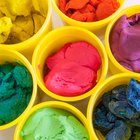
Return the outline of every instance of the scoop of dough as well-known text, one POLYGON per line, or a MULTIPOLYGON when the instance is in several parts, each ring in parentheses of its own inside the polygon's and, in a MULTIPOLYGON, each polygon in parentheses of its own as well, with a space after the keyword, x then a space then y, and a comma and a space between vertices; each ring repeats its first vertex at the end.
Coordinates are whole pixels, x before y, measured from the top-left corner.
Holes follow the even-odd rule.
POLYGON ((45 84, 48 89, 59 95, 64 96, 76 96, 80 95, 84 93, 88 90, 92 88, 96 83, 97 76, 95 72, 92 70, 90 68, 79 65, 79 64, 69 60, 66 60, 64 59, 54 66, 54 67, 45 77, 45 84))
POLYGON ((15 20, 16 16, 11 14, 8 8, 7 9, 6 1, 5 0, 1 0, 0 3, 0 17, 6 16, 11 18, 13 22, 15 20))
POLYGON ((10 18, 6 17, 2 17, 1 19, 0 17, 0 43, 4 43, 7 39, 10 33, 12 26, 12 22, 10 18))
POLYGON ((38 12, 45 17, 46 17, 47 13, 47 11, 46 4, 47 6, 47 1, 41 0, 32 0, 32 3, 34 10, 38 12))
POLYGON ((4 15, 0 10, 0 18, 3 17, 4 17, 4 15))
POLYGON ((97 49, 90 44, 84 41, 79 41, 81 42, 70 43, 64 44, 66 45, 55 54, 47 58, 47 64, 49 68, 50 69, 51 69, 59 62, 63 59, 65 59, 73 61, 79 64, 79 65, 86 66, 96 71, 100 68, 101 63, 101 59, 97 49), (78 52, 78 56, 77 54, 78 52))
POLYGON ((26 16, 30 15, 31 10, 32 6, 32 1, 30 0, 5 0, 6 5, 8 9, 12 15, 17 15, 15 16, 20 15, 26 16))
POLYGON ((45 17, 42 16, 37 14, 34 14, 32 15, 34 23, 34 29, 35 27, 34 32, 35 33, 37 33, 42 26, 45 20, 45 17))
POLYGON ((18 16, 15 21, 14 23, 13 21, 13 27, 11 31, 10 38, 16 38, 17 40, 24 41, 32 36, 34 32, 34 28, 33 21, 31 17, 31 16, 24 17, 22 16, 18 16))

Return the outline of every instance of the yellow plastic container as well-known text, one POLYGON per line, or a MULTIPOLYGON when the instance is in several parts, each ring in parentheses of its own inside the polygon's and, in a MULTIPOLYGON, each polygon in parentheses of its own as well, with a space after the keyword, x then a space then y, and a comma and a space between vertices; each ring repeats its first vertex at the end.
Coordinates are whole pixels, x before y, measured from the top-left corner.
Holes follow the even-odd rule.
POLYGON ((25 123, 32 114, 36 111, 40 109, 49 107, 53 108, 57 108, 65 110, 71 113, 81 121, 81 122, 85 127, 89 133, 90 140, 93 140, 90 133, 90 130, 87 124, 87 119, 85 117, 78 109, 71 105, 63 102, 53 101, 48 101, 50 102, 45 102, 37 105, 33 107, 30 111, 23 119, 18 125, 16 128, 14 136, 14 140, 23 140, 21 136, 20 137, 20 133, 25 123))
POLYGON ((81 22, 70 18, 63 13, 59 8, 59 0, 52 0, 53 7, 55 10, 60 16, 63 20, 65 22, 69 25, 77 26, 82 27, 89 30, 93 31, 98 30, 104 27, 117 15, 118 15, 121 10, 125 0, 117 0, 120 4, 120 6, 118 10, 110 16, 102 20, 94 22, 81 22))
POLYGON ((7 124, 0 126, 0 130, 8 129, 9 128, 13 126, 23 119, 24 115, 27 114, 27 113, 31 108, 35 102, 36 101, 37 87, 37 83, 35 74, 33 69, 31 65, 25 57, 19 53, 15 51, 7 49, 0 49, 0 64, 4 64, 6 62, 15 63, 15 62, 23 64, 29 71, 32 77, 33 83, 33 89, 31 99, 26 109, 25 110, 18 118, 7 124))
POLYGON ((40 5, 44 5, 46 6, 47 14, 46 19, 44 23, 38 32, 35 34, 30 38, 22 42, 15 44, 0 44, 0 48, 7 48, 11 50, 12 49, 18 51, 19 51, 24 54, 27 58, 31 59, 32 53, 35 47, 42 37, 48 33, 52 28, 52 9, 51 0, 46 0, 42 1, 42 0, 40 1, 40 5))
POLYGON ((89 127, 91 128, 91 132, 92 134, 93 140, 103 140, 105 139, 101 133, 95 129, 94 128, 92 121, 94 118, 93 113, 97 105, 101 100, 102 97, 104 93, 111 90, 115 87, 123 84, 127 84, 129 83, 131 78, 135 78, 136 80, 140 81, 140 77, 136 74, 123 73, 121 74, 117 74, 113 76, 112 76, 104 81, 98 88, 97 90, 96 88, 95 94, 92 95, 89 102, 87 112, 87 116, 89 127))
POLYGON ((114 25, 120 17, 126 14, 127 16, 131 16, 137 13, 140 13, 140 5, 136 6, 132 6, 127 8, 120 12, 121 13, 117 15, 112 22, 111 21, 107 28, 105 35, 105 45, 106 49, 109 59, 109 68, 112 74, 120 73, 125 72, 131 73, 135 73, 137 72, 133 72, 129 70, 128 70, 124 67, 118 63, 118 62, 113 55, 111 50, 110 47, 109 39, 112 29, 114 25))
POLYGON ((103 45, 99 39, 92 33, 89 31, 82 28, 71 26, 66 26, 68 27, 57 28, 59 29, 54 30, 44 37, 44 39, 40 41, 34 52, 32 62, 33 67, 37 76, 38 84, 42 91, 52 97, 58 100, 67 101, 76 101, 84 99, 92 94, 93 94, 96 89, 105 78, 108 70, 108 60, 105 49, 103 45), (44 82, 44 77, 43 79, 44 74, 43 73, 46 60, 47 57, 56 52, 67 43, 70 42, 80 41, 82 40, 87 41, 97 48, 98 51, 101 57, 102 64, 100 70, 98 70, 98 77, 96 86, 89 91, 82 95, 73 97, 66 97, 55 94, 47 89, 44 82))

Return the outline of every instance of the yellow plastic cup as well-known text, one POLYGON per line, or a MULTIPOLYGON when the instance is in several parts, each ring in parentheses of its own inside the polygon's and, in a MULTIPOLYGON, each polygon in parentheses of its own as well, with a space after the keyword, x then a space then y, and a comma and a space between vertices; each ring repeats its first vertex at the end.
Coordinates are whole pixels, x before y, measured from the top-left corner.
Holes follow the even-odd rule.
POLYGON ((103 95, 105 93, 108 91, 112 90, 115 87, 123 84, 127 84, 129 83, 131 78, 135 78, 136 80, 140 81, 140 77, 136 74, 122 73, 121 74, 117 74, 113 76, 112 76, 107 79, 101 84, 100 85, 98 88, 97 90, 96 88, 95 94, 92 95, 89 101, 87 112, 87 116, 89 127, 91 128, 91 132, 92 134, 93 140, 105 140, 104 136, 102 135, 100 131, 96 131, 98 130, 94 129, 93 122, 94 117, 93 114, 94 111, 99 102, 100 102, 103 95))
POLYGON ((10 50, 12 49, 18 51, 22 53, 28 58, 29 58, 30 61, 31 59, 32 53, 35 47, 42 37, 48 33, 52 28, 52 7, 51 0, 43 0, 45 1, 40 1, 40 5, 45 5, 47 10, 47 14, 46 19, 44 23, 38 32, 35 34, 30 38, 22 42, 15 44, 0 44, 0 48, 8 48, 10 50))
POLYGON ((63 102, 54 101, 51 101, 47 102, 41 103, 33 107, 27 115, 26 113, 26 115, 21 122, 17 125, 14 136, 14 140, 23 140, 21 136, 20 137, 20 133, 24 125, 30 116, 38 110, 40 109, 49 107, 54 108, 58 108, 64 110, 65 110, 71 113, 76 117, 78 117, 76 118, 80 120, 78 121, 82 121, 81 122, 85 127, 87 130, 89 134, 90 139, 88 140, 93 140, 91 136, 89 126, 87 124, 87 120, 86 118, 78 109, 71 105, 63 102))
POLYGON ((114 25, 120 17, 126 14, 127 16, 131 16, 137 13, 140 13, 140 5, 136 5, 138 6, 132 6, 127 8, 120 12, 121 13, 117 15, 112 22, 111 21, 107 28, 105 35, 105 45, 106 49, 109 59, 109 68, 112 74, 123 73, 121 72, 126 72, 134 74, 138 74, 139 73, 133 72, 127 69, 121 65, 119 63, 115 58, 112 53, 111 49, 110 48, 109 38, 113 27, 114 25))
POLYGON ((123 6, 125 0, 117 0, 120 4, 120 6, 116 12, 115 12, 110 16, 102 20, 94 22, 81 22, 68 17, 68 16, 65 15, 59 8, 59 0, 52 0, 53 7, 55 10, 63 20, 65 22, 69 25, 77 26, 82 27, 89 30, 93 31, 98 30, 104 27, 117 15, 118 15, 118 14, 121 10, 123 6))
POLYGON ((35 74, 33 69, 31 65, 27 59, 21 54, 15 51, 7 49, 0 49, 0 64, 3 64, 8 62, 10 63, 14 63, 16 62, 24 65, 29 71, 32 77, 33 83, 33 89, 31 99, 27 107, 23 113, 17 118, 11 122, 7 124, 0 126, 0 130, 8 129, 9 128, 15 125, 22 120, 25 114, 27 114, 27 113, 31 108, 34 104, 36 100, 37 88, 37 83, 35 74))
POLYGON ((89 31, 82 28, 71 26, 66 26, 68 27, 63 27, 56 29, 52 31, 42 39, 36 48, 33 55, 32 64, 34 69, 37 76, 38 84, 42 91, 52 97, 58 100, 67 101, 69 102, 76 101, 84 99, 92 94, 93 94, 96 89, 105 78, 107 74, 108 68, 108 60, 105 49, 102 43, 94 34, 89 31), (80 41, 82 40, 86 41, 92 44, 98 51, 101 57, 102 64, 100 70, 98 70, 98 76, 97 74, 98 79, 97 80, 97 84, 90 90, 84 94, 80 95, 81 96, 67 97, 61 96, 54 93, 47 89, 44 82, 44 77, 43 71, 44 73, 44 68, 46 60, 46 58, 56 52, 61 48, 67 43, 70 42, 80 41))

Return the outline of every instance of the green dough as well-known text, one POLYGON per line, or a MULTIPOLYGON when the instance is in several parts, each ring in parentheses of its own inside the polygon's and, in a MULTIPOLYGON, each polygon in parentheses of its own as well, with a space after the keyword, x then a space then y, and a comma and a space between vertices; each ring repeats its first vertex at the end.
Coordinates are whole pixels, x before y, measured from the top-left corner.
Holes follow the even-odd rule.
POLYGON ((140 140, 140 128, 138 127, 134 127, 132 131, 133 132, 131 136, 130 140, 140 140))
POLYGON ((60 109, 50 108, 45 108, 37 111, 28 119, 23 128, 21 132, 21 137, 22 135, 23 140, 89 140, 89 136, 87 131, 84 126, 80 123, 80 121, 75 118, 72 114, 66 111, 60 109))
POLYGON ((18 64, 11 64, 10 63, 6 64, 0 65, 0 125, 3 125, 8 123, 12 121, 22 114, 22 113, 26 108, 30 100, 32 92, 32 78, 29 72, 25 66, 18 64))
POLYGON ((135 140, 140 140, 140 130, 136 130, 135 135, 135 140))

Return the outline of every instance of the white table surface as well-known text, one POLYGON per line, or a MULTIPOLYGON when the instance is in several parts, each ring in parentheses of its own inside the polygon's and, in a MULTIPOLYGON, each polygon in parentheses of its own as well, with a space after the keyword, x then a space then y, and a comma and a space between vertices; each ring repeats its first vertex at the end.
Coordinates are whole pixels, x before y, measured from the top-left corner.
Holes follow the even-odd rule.
MULTIPOLYGON (((16 126, 13 127, 7 130, 4 130, 0 131, 0 140, 14 140, 13 135, 14 135, 14 131, 16 126)), ((53 27, 54 29, 65 25, 61 19, 56 13, 53 9, 53 27)), ((86 114, 86 110, 88 101, 88 99, 78 102, 74 103, 70 103, 75 106, 79 109, 85 114, 86 114)), ((126 1, 124 5, 124 8, 130 6, 134 5, 138 5, 139 4, 140 6, 140 0, 124 0, 126 1)), ((102 31, 95 32, 96 35, 103 41, 105 29, 100 30, 102 31)), ((42 102, 50 100, 54 100, 53 99, 49 97, 42 93, 41 92, 42 98, 42 102)))

